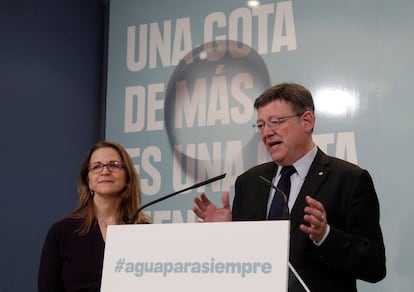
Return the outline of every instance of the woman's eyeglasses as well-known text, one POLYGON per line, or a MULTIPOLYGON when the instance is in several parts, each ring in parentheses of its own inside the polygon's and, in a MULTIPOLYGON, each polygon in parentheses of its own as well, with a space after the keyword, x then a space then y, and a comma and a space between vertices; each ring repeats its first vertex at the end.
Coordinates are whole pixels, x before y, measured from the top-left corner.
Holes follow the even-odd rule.
POLYGON ((125 167, 123 162, 117 161, 111 161, 106 164, 100 162, 96 162, 89 164, 88 170, 93 173, 99 173, 103 171, 104 167, 108 167, 106 168, 111 172, 115 172, 119 171, 125 167))

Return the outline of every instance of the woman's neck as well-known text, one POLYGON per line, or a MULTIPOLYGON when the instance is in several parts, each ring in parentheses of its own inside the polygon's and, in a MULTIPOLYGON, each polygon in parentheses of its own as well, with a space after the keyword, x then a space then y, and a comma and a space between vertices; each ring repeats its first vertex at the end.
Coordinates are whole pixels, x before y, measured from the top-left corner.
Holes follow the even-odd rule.
POLYGON ((98 220, 106 225, 114 224, 118 224, 120 222, 118 222, 120 214, 119 209, 120 202, 119 198, 104 198, 97 196, 94 197, 94 202, 96 214, 96 216, 98 220))

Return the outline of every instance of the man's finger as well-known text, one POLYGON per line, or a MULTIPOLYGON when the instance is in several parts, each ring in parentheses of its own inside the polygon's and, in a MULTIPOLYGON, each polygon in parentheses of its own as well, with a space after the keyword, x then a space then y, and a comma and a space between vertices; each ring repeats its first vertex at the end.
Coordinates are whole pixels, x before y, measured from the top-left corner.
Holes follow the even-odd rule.
POLYGON ((229 192, 223 192, 222 195, 222 200, 223 208, 230 209, 230 205, 229 192))
POLYGON ((207 197, 205 194, 206 193, 201 193, 200 197, 202 202, 207 205, 211 204, 211 202, 207 197))

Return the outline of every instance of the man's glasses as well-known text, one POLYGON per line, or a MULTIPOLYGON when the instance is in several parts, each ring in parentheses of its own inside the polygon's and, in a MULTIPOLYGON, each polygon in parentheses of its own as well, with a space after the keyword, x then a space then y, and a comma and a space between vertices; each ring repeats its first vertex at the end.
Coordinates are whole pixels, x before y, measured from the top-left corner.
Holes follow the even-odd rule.
POLYGON ((299 113, 297 114, 288 116, 280 117, 274 117, 270 118, 267 122, 263 121, 260 121, 253 125, 252 125, 256 132, 259 133, 263 133, 266 125, 270 129, 278 129, 282 123, 289 119, 294 117, 298 117, 302 116, 303 113, 299 113))
POLYGON ((100 162, 96 162, 89 164, 89 171, 96 174, 102 172, 105 166, 111 172, 115 172, 119 171, 124 168, 124 163, 123 163, 119 161, 111 161, 106 164, 100 162))

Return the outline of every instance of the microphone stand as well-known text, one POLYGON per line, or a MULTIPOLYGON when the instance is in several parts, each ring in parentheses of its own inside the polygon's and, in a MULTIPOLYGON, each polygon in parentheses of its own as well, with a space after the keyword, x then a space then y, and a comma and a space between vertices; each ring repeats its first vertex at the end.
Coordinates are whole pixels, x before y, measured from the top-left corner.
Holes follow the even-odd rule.
POLYGON ((168 195, 159 198, 155 200, 141 206, 135 213, 126 223, 127 224, 133 224, 137 218, 138 214, 145 208, 149 206, 164 200, 183 192, 200 187, 218 180, 223 179, 226 175, 226 173, 217 176, 209 179, 199 183, 197 183, 191 186, 168 195))
MULTIPOLYGON (((286 194, 280 189, 276 186, 270 181, 262 176, 259 176, 260 179, 268 185, 275 190, 275 196, 277 192, 282 195, 285 203, 284 205, 283 216, 284 214, 284 219, 289 220, 290 220, 289 210, 287 198, 286 194)), ((306 292, 310 292, 309 288, 307 286, 303 280, 289 261, 288 262, 288 266, 296 278, 302 286, 306 292)))
POLYGON ((277 195, 277 193, 281 194, 284 200, 283 213, 283 219, 285 220, 289 220, 290 218, 288 203, 287 196, 281 189, 276 186, 270 181, 262 176, 259 176, 260 179, 275 190, 275 195, 277 195))
POLYGON ((310 292, 309 288, 307 286, 304 282, 302 278, 299 275, 290 262, 289 260, 288 264, 289 268, 295 276, 296 278, 300 283, 306 292, 310 292))

